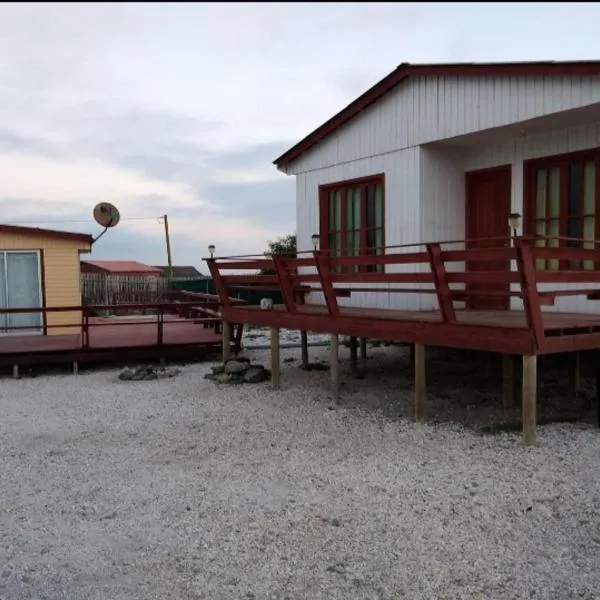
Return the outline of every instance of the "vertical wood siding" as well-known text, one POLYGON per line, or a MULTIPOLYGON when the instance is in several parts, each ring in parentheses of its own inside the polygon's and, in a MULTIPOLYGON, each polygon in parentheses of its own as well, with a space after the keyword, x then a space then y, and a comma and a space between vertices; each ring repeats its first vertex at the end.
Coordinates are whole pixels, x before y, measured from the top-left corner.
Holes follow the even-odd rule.
MULTIPOLYGON (((80 259, 79 250, 90 250, 80 242, 62 239, 0 233, 0 250, 7 250, 42 251, 43 269, 43 287, 47 307, 72 306, 81 306, 80 275, 80 259)), ((81 317, 80 313, 70 313, 49 313, 47 317, 47 325, 63 325, 80 323, 81 317)), ((48 328, 48 335, 67 334, 80 334, 80 327, 73 328, 65 327, 48 328)))
POLYGON ((443 139, 519 122, 533 118, 600 102, 600 77, 540 77, 536 78, 492 77, 418 77, 398 86, 379 101, 300 157, 288 168, 288 172, 295 174, 349 162, 443 139))

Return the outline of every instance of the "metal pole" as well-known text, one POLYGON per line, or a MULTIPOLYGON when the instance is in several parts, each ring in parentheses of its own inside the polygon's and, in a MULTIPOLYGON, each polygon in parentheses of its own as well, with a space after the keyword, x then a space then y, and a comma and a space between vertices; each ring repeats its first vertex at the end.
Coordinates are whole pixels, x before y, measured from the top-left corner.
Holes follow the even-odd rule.
POLYGON ((169 277, 172 278, 173 276, 172 261, 169 230, 168 222, 168 218, 166 214, 164 214, 163 217, 165 233, 166 247, 167 257, 169 272, 169 277))

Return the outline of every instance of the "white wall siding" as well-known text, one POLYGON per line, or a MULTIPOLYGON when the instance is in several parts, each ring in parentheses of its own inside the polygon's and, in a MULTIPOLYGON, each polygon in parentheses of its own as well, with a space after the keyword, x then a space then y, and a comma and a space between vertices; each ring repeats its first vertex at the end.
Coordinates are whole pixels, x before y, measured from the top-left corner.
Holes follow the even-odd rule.
MULTIPOLYGON (((320 185, 381 173, 385 173, 385 225, 386 245, 417 243, 421 226, 419 209, 420 169, 420 148, 410 148, 405 150, 380 156, 368 158, 328 168, 297 175, 297 242, 299 251, 312 249, 311 237, 313 233, 319 232, 319 206, 318 189, 320 185)), ((398 301, 398 294, 378 294, 363 292, 355 292, 350 299, 338 299, 340 305, 377 307, 384 308, 392 306, 407 308, 417 308, 419 299, 413 294, 403 294, 398 301)), ((311 294, 308 301, 322 303, 322 294, 311 294)), ((403 266, 399 265, 395 270, 400 271, 403 266)))
MULTIPOLYGON (((421 215, 420 239, 425 242, 465 240, 465 179, 462 155, 453 149, 422 147, 421 152, 421 193, 420 197, 421 215)), ((421 310, 439 309, 438 297, 432 294, 425 294, 419 297, 421 310)), ((447 266, 448 270, 455 271, 464 269, 464 265, 453 263, 447 266)), ((461 245, 443 246, 444 249, 462 249, 461 245)), ((452 286, 458 289, 462 286, 452 286)))
POLYGON ((533 118, 600 102, 600 77, 418 77, 402 84, 296 160, 288 169, 288 173, 300 173, 349 162, 363 158, 392 152, 413 146, 523 121, 533 118))
MULTIPOLYGON (((581 127, 574 127, 558 131, 528 136, 493 146, 472 149, 464 154, 464 170, 468 171, 508 164, 512 164, 512 197, 511 202, 512 210, 523 214, 524 172, 523 162, 529 159, 555 155, 600 147, 600 123, 581 127)), ((557 298, 554 306, 543 308, 549 311, 569 311, 595 313, 600 313, 600 302, 586 300, 585 296, 557 298)), ((539 290, 562 289, 577 289, 577 285, 549 285, 541 284, 539 290)), ((522 308, 522 302, 518 299, 513 299, 512 308, 522 308)))

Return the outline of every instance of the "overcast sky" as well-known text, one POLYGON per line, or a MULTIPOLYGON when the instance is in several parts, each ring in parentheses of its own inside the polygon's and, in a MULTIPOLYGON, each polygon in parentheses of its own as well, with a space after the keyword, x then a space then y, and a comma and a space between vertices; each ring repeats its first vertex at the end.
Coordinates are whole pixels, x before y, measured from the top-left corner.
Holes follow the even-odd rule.
POLYGON ((169 214, 174 263, 199 265, 210 242, 220 255, 263 251, 268 240, 295 231, 295 181, 276 170, 272 160, 402 62, 600 59, 600 5, 581 3, 340 3, 222 4, 200 3, 73 3, 1 3, 0 12, 0 206, 4 221, 96 233, 100 231, 90 218, 93 205, 101 200, 118 204, 124 221, 94 247, 94 258, 134 259, 151 264, 166 264, 161 214, 169 214))

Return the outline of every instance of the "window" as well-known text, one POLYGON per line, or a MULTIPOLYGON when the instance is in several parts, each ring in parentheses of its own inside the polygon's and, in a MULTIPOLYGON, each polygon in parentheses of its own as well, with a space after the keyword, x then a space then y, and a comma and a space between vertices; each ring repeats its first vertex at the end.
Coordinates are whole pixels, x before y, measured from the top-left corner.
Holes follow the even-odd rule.
MULTIPOLYGON (((362 179, 347 181, 320 187, 320 237, 322 249, 328 251, 330 256, 382 255, 384 251, 384 175, 380 175, 362 179)), ((362 268, 348 267, 346 271, 358 271, 383 272, 384 265, 370 265, 362 268)))
MULTIPOLYGON (((526 166, 530 193, 528 195, 528 234, 550 239, 538 239, 535 245, 543 247, 577 247, 593 249, 598 235, 598 223, 596 216, 599 206, 599 189, 597 174, 600 163, 600 149, 596 150, 531 161, 526 166)), ((547 260, 541 259, 537 261, 537 269, 556 270, 560 268, 591 270, 595 268, 594 261, 571 261, 567 264, 561 264, 555 259, 547 260)))

